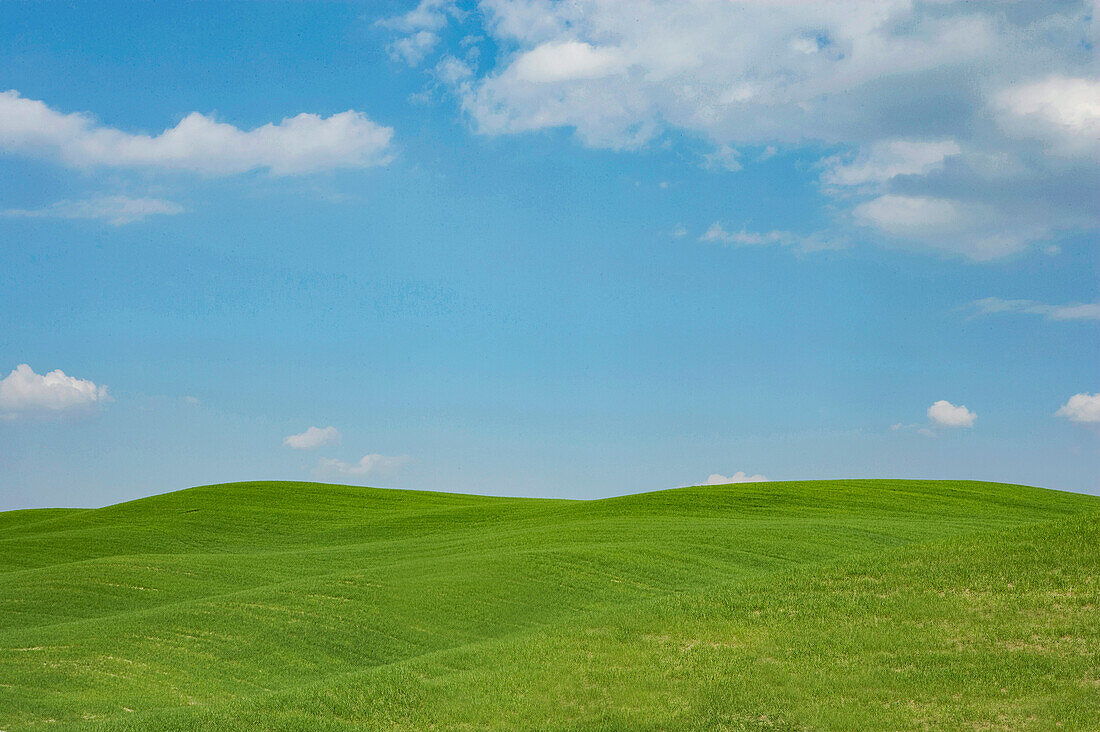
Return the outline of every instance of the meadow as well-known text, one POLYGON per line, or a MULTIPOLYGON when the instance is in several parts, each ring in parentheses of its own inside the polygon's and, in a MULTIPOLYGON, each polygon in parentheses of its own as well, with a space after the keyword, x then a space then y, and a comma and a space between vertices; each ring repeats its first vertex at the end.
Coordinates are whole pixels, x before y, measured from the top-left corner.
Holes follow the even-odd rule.
POLYGON ((0 513, 0 730, 284 730, 461 729, 635 730, 1100 729, 1100 498, 1015 485, 954 481, 852 480, 756 483, 688 488, 589 501, 505 498, 302 483, 256 482, 199 487, 99 509, 44 509, 0 513))

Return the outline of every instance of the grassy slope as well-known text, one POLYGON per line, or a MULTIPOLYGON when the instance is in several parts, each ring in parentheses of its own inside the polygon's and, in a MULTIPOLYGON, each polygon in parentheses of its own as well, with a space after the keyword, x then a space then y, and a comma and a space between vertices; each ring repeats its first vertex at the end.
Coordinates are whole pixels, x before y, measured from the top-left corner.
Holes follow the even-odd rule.
POLYGON ((842 481, 693 488, 590 502, 508 499, 288 483, 264 483, 203 487, 96 510, 25 511, 0 514, 0 729, 34 728, 47 720, 95 728, 334 728, 378 727, 701 728, 1049 728, 1058 720, 1073 730, 1093 726, 1100 703, 1100 500, 1019 486, 958 482, 842 481))

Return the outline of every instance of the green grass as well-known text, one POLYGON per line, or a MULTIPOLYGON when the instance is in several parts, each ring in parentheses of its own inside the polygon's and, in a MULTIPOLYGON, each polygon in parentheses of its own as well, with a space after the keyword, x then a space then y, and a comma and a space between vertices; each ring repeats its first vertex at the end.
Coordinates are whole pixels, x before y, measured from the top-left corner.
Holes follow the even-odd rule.
POLYGON ((690 488, 595 501, 498 498, 298 483, 247 483, 196 488, 95 510, 57 509, 0 513, 0 729, 570 729, 1100 729, 1100 498, 1001 484, 935 481, 817 481, 690 488))

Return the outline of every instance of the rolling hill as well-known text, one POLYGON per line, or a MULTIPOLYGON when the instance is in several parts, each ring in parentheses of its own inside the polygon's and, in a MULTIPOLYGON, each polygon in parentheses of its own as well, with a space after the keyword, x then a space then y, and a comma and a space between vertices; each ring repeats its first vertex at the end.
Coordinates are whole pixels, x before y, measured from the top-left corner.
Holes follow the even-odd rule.
POLYGON ((43 729, 438 729, 1100 729, 1100 498, 1028 487, 974 482, 853 480, 746 484, 689 488, 592 501, 502 498, 302 483, 246 483, 199 487, 99 509, 52 509, 0 512, 0 730, 43 729))

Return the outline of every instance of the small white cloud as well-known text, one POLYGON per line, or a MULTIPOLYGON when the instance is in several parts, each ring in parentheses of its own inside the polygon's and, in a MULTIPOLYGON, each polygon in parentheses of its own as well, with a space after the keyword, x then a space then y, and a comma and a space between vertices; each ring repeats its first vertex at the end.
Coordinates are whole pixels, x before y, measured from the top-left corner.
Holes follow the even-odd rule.
POLYGON ((704 167, 711 170, 724 170, 730 172, 736 172, 742 169, 744 165, 740 162, 741 154, 737 149, 727 144, 721 144, 711 152, 704 155, 704 167))
POLYGON ((393 472, 409 462, 410 458, 406 455, 398 456, 388 456, 377 454, 370 454, 363 456, 357 463, 349 463, 332 458, 321 458, 314 472, 319 475, 356 476, 361 476, 378 473, 384 474, 393 472))
POLYGON ((678 224, 671 232, 672 236, 676 238, 681 238, 685 237, 688 233, 687 227, 682 224, 678 224))
POLYGON ((951 428, 967 428, 972 427, 977 415, 964 406, 956 406, 945 400, 939 400, 927 409, 927 417, 937 426, 951 428))
POLYGON ((992 297, 978 300, 970 304, 975 308, 977 315, 986 315, 1004 313, 1015 313, 1039 315, 1043 316, 1050 320, 1062 321, 1075 320, 1100 320, 1100 303, 1078 303, 1062 305, 1053 305, 1024 299, 1012 300, 992 297))
POLYGON ((1074 395, 1056 412, 1056 416, 1060 416, 1077 423, 1100 423, 1100 394, 1079 393, 1074 395))
POLYGON ((0 412, 12 417, 23 415, 61 415, 90 413, 102 405, 112 400, 106 386, 97 385, 91 381, 68 376, 62 370, 55 370, 43 375, 36 374, 28 364, 20 364, 6 377, 0 380, 0 412))
POLYGON ((743 471, 739 471, 729 476, 724 476, 720 474, 711 474, 702 485, 721 485, 738 483, 759 482, 767 481, 767 478, 762 474, 748 475, 743 471))
POLYGON ((359 168, 387 164, 392 157, 392 128, 379 125, 360 112, 351 110, 326 117, 304 113, 246 131, 197 112, 190 113, 175 126, 155 135, 132 133, 99 124, 88 114, 59 112, 40 101, 22 97, 16 90, 0 92, 0 151, 50 158, 75 167, 140 167, 182 170, 225 176, 265 168, 275 175, 291 175, 343 168, 359 168))
POLYGON ((120 196, 99 196, 83 200, 64 200, 39 209, 10 209, 2 212, 6 217, 82 219, 103 220, 115 226, 119 226, 144 220, 147 216, 160 215, 176 215, 184 212, 184 208, 176 202, 153 198, 135 198, 120 196))
POLYGON ((283 439, 283 446, 298 450, 311 450, 324 445, 338 443, 341 438, 340 432, 333 426, 322 428, 310 426, 305 432, 288 436, 283 439))
POLYGON ((427 30, 421 30, 396 40, 386 47, 393 59, 403 61, 410 66, 416 66, 433 50, 440 40, 439 35, 427 30))
POLYGON ((446 56, 436 64, 434 74, 439 81, 447 86, 456 87, 465 82, 473 76, 473 68, 465 61, 452 56, 446 56))

